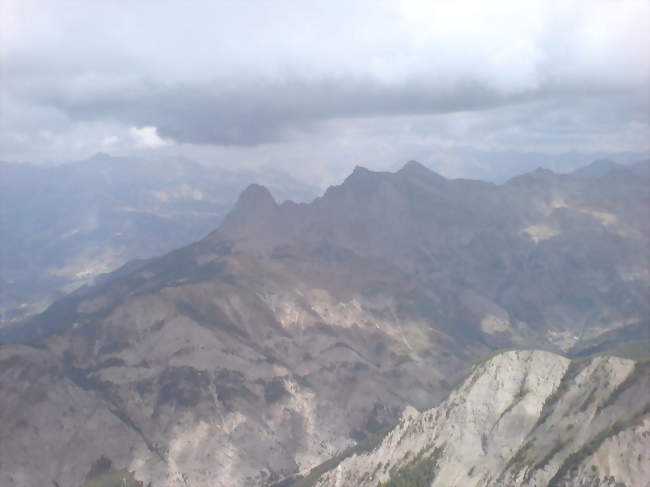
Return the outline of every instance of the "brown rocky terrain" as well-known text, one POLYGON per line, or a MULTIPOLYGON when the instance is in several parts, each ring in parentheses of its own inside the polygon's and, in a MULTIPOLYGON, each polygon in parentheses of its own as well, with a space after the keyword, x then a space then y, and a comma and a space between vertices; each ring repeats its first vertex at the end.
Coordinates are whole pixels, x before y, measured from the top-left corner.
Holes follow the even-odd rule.
POLYGON ((425 409, 440 401, 475 359, 502 347, 542 348, 579 356, 622 341, 648 337, 649 234, 648 164, 613 169, 603 175, 559 175, 542 169, 499 185, 467 180, 447 180, 412 161, 396 173, 375 173, 362 168, 309 204, 277 203, 265 188, 255 185, 246 189, 219 229, 198 242, 114 274, 103 283, 63 299, 32 320, 2 334, 0 377, 0 484, 10 486, 48 485, 81 486, 102 456, 155 486, 267 486, 307 471, 324 460, 393 423, 406 405, 425 409))

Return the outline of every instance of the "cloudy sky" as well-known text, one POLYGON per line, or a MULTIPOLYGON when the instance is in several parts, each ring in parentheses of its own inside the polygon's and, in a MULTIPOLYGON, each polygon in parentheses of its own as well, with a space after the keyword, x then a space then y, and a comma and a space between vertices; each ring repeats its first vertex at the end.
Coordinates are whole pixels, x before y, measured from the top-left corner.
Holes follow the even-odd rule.
POLYGON ((241 1, 3 0, 0 9, 0 161, 54 163, 85 158, 97 152, 152 157, 184 156, 222 166, 270 166, 291 171, 297 176, 328 182, 356 164, 387 169, 414 157, 450 176, 479 174, 522 155, 564 161, 588 159, 598 153, 632 160, 649 152, 650 4, 647 0, 531 0, 311 1, 297 0, 241 1))

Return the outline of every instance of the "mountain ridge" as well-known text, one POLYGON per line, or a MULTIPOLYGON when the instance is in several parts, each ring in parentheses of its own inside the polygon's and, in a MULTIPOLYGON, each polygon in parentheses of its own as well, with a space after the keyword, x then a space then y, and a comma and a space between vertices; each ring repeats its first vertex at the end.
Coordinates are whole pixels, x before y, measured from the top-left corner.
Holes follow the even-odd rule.
MULTIPOLYGON (((220 228, 199 241, 105 279, 102 283, 56 304, 30 323, 33 334, 20 339, 38 345, 62 372, 34 388, 41 401, 33 401, 18 379, 25 369, 47 376, 40 361, 19 348, 5 344, 3 354, 18 356, 0 367, 2 388, 0 410, 19 403, 27 416, 40 415, 38 433, 10 415, 3 419, 1 453, 0 483, 14 487, 52 483, 78 485, 102 454, 112 458, 114 467, 134 470, 138 479, 164 487, 216 485, 264 487, 302 473, 393 423, 406 403, 423 409, 441 400, 474 360, 495 349, 536 347, 577 352, 621 340, 632 327, 643 334, 648 278, 640 272, 647 255, 648 229, 640 218, 647 189, 643 179, 625 172, 609 186, 562 177, 542 180, 532 187, 434 179, 364 171, 308 204, 276 203, 266 190, 254 186, 220 228), (92 459, 66 470, 65 465, 75 462, 75 444, 51 458, 41 446, 54 442, 61 420, 46 409, 50 396, 63 398, 81 393, 101 414, 96 421, 109 424, 130 460, 97 447, 83 453, 92 459), (30 444, 35 451, 31 458, 19 454, 19 444, 30 444), (38 474, 37 462, 48 464, 38 474)), ((68 429, 86 417, 64 398, 68 429)))
POLYGON ((231 208, 244 184, 251 181, 266 181, 280 196, 297 198, 310 196, 313 192, 287 175, 271 171, 251 171, 208 168, 186 159, 172 158, 157 160, 130 158, 98 154, 86 160, 52 166, 4 163, 0 165, 0 231, 3 236, 0 248, 0 327, 14 323, 42 311, 54 301, 93 281, 97 276, 114 270, 132 259, 153 257, 200 239, 215 228, 231 208))
POLYGON ((474 487, 535 485, 539 486, 606 485, 642 486, 647 478, 650 456, 643 439, 650 429, 650 396, 647 389, 650 373, 649 365, 615 357, 601 356, 573 362, 548 352, 538 351, 511 351, 502 353, 478 365, 456 391, 439 406, 421 413, 412 408, 406 408, 399 422, 373 450, 348 457, 308 483, 297 481, 296 486, 340 487, 346 485, 369 486, 426 485, 451 487, 470 486, 474 487), (589 387, 590 393, 576 393, 581 387, 589 387))

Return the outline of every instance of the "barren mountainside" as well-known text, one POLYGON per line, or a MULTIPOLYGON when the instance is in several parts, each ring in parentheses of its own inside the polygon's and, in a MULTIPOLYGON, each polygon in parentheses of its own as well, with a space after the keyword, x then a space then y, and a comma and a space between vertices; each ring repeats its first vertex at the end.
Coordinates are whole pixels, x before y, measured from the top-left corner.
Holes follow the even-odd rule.
MULTIPOLYGON (((277 203, 265 187, 254 185, 246 189, 219 228, 201 240, 152 260, 129 265, 92 288, 85 288, 53 304, 43 313, 18 327, 0 331, 0 485, 14 487, 39 485, 82 486, 104 465, 133 472, 136 478, 155 487, 266 487, 307 474, 313 467, 393 424, 408 404, 423 411, 440 402, 477 359, 503 347, 542 348, 575 356, 597 351, 622 341, 648 338, 649 290, 648 164, 612 168, 604 174, 560 175, 542 169, 499 185, 467 180, 448 180, 412 161, 396 173, 377 173, 359 167, 343 182, 309 204, 277 203)), ((419 415, 411 408, 382 445, 392 467, 404 466, 406 451, 386 443, 408 425, 435 433, 418 437, 410 455, 440 455, 439 485, 461 466, 465 475, 476 485, 516 485, 522 475, 549 482, 569 455, 587 444, 587 437, 618 421, 632 421, 630 408, 615 414, 632 393, 639 394, 638 412, 648 401, 639 385, 618 396, 614 391, 637 367, 623 359, 593 359, 594 379, 583 387, 571 379, 566 397, 556 405, 569 408, 576 421, 564 421, 562 409, 544 405, 572 369, 568 360, 546 352, 512 352, 474 370, 475 384, 466 382, 439 407, 419 415), (460 434, 472 446, 471 455, 455 455, 448 449, 460 434), (537 446, 506 469, 507 460, 524 447, 529 434, 537 446), (534 468, 554 447, 556 438, 563 444, 543 468, 534 468), (459 424, 434 419, 446 410, 459 424), (595 411, 612 396, 613 406, 595 411), (576 434, 564 435, 571 422, 576 434)), ((336 472, 364 476, 366 465, 348 460, 336 472)), ((620 431, 636 441, 637 422, 620 431)))

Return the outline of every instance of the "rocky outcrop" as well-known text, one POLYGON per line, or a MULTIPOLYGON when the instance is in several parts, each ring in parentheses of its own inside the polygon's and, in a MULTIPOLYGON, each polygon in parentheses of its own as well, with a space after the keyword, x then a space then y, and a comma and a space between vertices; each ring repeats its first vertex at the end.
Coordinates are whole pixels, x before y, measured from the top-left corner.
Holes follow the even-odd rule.
POLYGON ((547 352, 537 351, 509 351, 501 354, 476 367, 462 384, 439 406, 421 413, 412 408, 407 408, 396 426, 373 451, 347 458, 314 483, 317 487, 424 485, 435 487, 577 486, 646 486, 650 473, 650 365, 612 356, 601 356, 575 361, 547 352), (398 482, 411 478, 412 484, 398 482))

